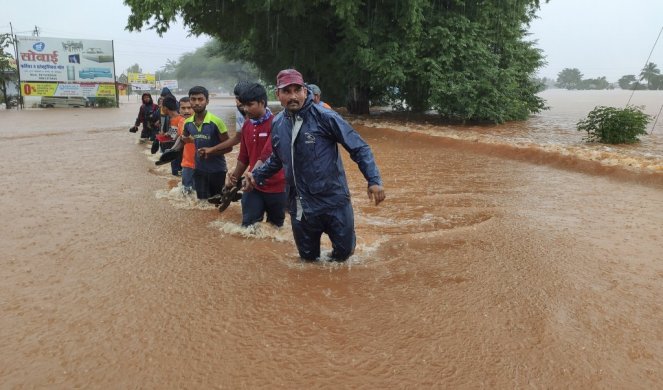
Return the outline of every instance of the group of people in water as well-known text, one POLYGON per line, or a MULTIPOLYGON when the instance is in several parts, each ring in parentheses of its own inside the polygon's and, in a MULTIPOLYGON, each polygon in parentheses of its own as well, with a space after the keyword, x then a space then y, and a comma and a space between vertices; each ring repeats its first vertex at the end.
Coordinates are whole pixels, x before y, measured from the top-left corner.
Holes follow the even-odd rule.
POLYGON ((205 87, 197 86, 190 89, 188 95, 178 101, 167 88, 162 91, 159 104, 154 104, 150 94, 143 94, 138 117, 130 131, 137 132, 142 124, 141 139, 152 140, 152 152, 163 151, 159 163, 170 162, 172 174, 182 177, 182 189, 188 193, 195 192, 198 199, 218 203, 220 198, 241 188, 242 226, 249 226, 264 220, 278 227, 284 225, 286 209, 289 213, 294 238, 300 257, 310 262, 320 258, 320 240, 323 233, 328 235, 332 244, 331 260, 344 262, 353 254, 356 242, 350 194, 338 144, 347 150, 367 181, 367 195, 377 205, 385 199, 383 182, 370 147, 341 116, 320 100, 321 92, 318 86, 305 83, 300 72, 294 69, 285 69, 278 73, 276 80, 276 96, 284 109, 275 115, 268 106, 267 90, 259 83, 241 81, 234 89, 237 107, 235 136, 230 137, 225 122, 207 110, 210 95, 205 87), (239 152, 234 169, 228 169, 225 155, 239 144, 239 152))

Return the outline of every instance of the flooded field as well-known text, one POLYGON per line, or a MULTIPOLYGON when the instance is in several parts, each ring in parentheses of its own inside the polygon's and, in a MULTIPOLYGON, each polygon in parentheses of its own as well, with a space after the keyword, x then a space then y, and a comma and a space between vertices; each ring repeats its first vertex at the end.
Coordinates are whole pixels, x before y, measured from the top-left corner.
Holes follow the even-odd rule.
MULTIPOLYGON (((182 195, 167 166, 155 167, 153 155, 128 130, 139 108, 136 103, 124 103, 120 109, 36 110, 0 112, 0 151, 7 161, 0 182, 2 224, 0 228, 0 388, 500 388, 660 388, 663 384, 663 174, 663 124, 636 146, 585 145, 573 125, 596 105, 624 105, 624 91, 582 92, 545 91, 551 109, 524 122, 493 126, 447 126, 376 117, 351 119, 373 149, 384 179, 388 199, 377 208, 367 200, 363 178, 350 158, 344 160, 353 198, 359 247, 347 263, 303 263, 298 259, 289 226, 279 230, 264 226, 243 230, 238 203, 222 213, 182 195)), ((655 115, 663 101, 663 94, 637 91, 633 102, 655 115)), ((214 99, 209 108, 228 124, 234 123, 233 100, 214 99)), ((235 167, 236 150, 228 156, 229 167, 235 167)))

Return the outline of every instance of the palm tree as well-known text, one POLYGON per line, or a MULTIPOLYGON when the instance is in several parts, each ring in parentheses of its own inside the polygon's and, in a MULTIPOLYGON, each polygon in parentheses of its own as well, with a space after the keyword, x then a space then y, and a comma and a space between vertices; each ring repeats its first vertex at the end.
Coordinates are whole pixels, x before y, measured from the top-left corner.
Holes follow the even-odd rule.
POLYGON ((655 63, 649 62, 642 70, 640 74, 640 80, 646 80, 648 89, 651 89, 651 85, 656 83, 660 74, 660 71, 655 63))

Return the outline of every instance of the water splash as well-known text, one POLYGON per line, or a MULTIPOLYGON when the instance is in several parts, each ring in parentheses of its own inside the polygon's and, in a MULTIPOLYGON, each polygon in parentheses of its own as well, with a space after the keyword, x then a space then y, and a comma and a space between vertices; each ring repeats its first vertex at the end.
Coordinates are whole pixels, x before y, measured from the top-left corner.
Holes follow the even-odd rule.
POLYGON ((171 205, 177 209, 194 210, 216 210, 216 207, 205 200, 198 200, 195 192, 190 192, 184 191, 184 187, 179 182, 178 185, 170 189, 157 190, 154 196, 158 199, 167 199, 171 205))

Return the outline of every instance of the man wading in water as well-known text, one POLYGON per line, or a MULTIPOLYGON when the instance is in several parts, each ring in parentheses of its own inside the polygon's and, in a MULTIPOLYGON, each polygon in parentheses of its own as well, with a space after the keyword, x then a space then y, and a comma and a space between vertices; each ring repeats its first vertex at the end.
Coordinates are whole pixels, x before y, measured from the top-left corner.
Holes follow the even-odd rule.
POLYGON ((207 199, 215 195, 220 194, 225 183, 225 178, 227 169, 224 154, 232 150, 232 148, 220 148, 221 144, 229 138, 225 123, 219 118, 206 110, 210 93, 203 87, 197 86, 189 89, 189 99, 195 114, 186 120, 183 131, 183 139, 186 143, 191 135, 196 149, 196 156, 194 174, 194 185, 198 199, 207 199))
POLYGON ((308 92, 301 74, 292 68, 280 71, 277 77, 277 97, 285 109, 275 117, 272 123, 272 154, 264 164, 253 171, 245 174, 245 190, 250 190, 258 185, 264 185, 267 179, 283 168, 285 173, 288 204, 294 238, 301 258, 310 262, 320 257, 320 239, 323 232, 331 239, 333 249, 331 256, 334 261, 344 261, 354 252, 355 244, 354 217, 345 173, 337 146, 338 142, 348 151, 368 183, 368 195, 377 205, 386 198, 381 178, 370 148, 355 130, 335 112, 321 107, 313 103, 312 94, 308 92))

